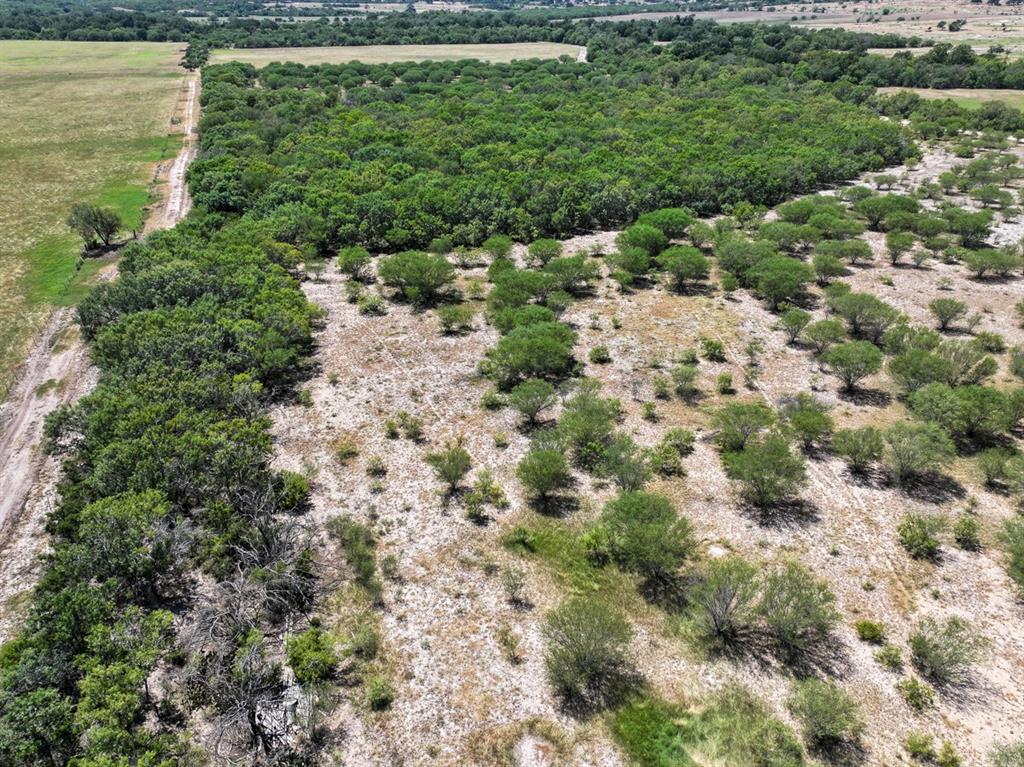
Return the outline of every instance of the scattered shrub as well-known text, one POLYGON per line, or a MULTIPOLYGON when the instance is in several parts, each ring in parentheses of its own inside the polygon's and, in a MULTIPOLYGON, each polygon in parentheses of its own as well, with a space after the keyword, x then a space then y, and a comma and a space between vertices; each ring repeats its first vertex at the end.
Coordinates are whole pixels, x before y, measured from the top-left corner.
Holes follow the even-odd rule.
POLYGON ((777 642, 784 653, 791 657, 812 650, 826 640, 829 634, 838 622, 839 615, 835 607, 835 598, 829 587, 798 563, 789 562, 765 575, 762 593, 757 610, 770 636, 777 642))
POLYGON ((801 723, 805 740, 811 748, 824 751, 832 750, 844 743, 852 743, 858 739, 864 728, 857 704, 840 688, 834 684, 811 678, 798 683, 796 690, 789 700, 789 708, 801 723))
POLYGON ((965 681, 972 667, 982 656, 987 642, 977 634, 966 620, 953 616, 941 621, 927 616, 920 622, 909 640, 912 664, 922 675, 939 685, 955 685, 965 681))
POLYGON ((883 644, 885 639, 885 634, 884 627, 879 622, 868 620, 860 620, 855 625, 855 629, 859 639, 866 642, 874 644, 883 644))
POLYGON ((663 580, 672 576, 686 560, 692 557, 696 550, 696 544, 689 521, 680 516, 669 499, 659 495, 639 492, 625 492, 605 506, 600 521, 607 533, 611 555, 622 568, 639 574, 647 580, 663 580))
POLYGON ((797 493, 806 482, 806 465, 802 456, 793 453, 787 440, 780 435, 772 435, 762 440, 748 443, 742 451, 724 454, 723 459, 728 475, 742 483, 742 494, 747 501, 756 506, 765 507, 785 501, 797 493))
POLYGON ((560 696, 569 701, 597 706, 613 700, 627 667, 627 656, 633 632, 626 620, 617 612, 592 599, 577 597, 566 601, 549 613, 545 620, 542 630, 546 643, 545 665, 549 681, 560 696))
POLYGON ((936 535, 947 528, 946 520, 939 516, 932 516, 916 513, 908 513, 903 516, 897 527, 898 536, 901 544, 915 559, 936 559, 940 550, 940 541, 936 535))
POLYGON ((853 429, 843 429, 838 431, 833 435, 832 444, 833 450, 846 461, 851 470, 859 473, 863 472, 872 464, 881 459, 884 451, 884 444, 882 432, 874 427, 869 426, 853 429))
POLYGON ((908 677, 899 681, 896 686, 897 690, 906 703, 919 712, 923 711, 934 705, 934 690, 927 684, 914 677, 908 677))

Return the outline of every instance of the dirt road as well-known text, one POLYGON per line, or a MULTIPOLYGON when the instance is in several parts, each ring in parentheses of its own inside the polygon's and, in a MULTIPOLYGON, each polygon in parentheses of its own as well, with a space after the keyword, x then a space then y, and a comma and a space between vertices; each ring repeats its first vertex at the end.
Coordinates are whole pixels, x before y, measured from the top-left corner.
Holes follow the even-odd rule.
MULTIPOLYGON (((59 406, 76 401, 94 386, 97 372, 91 367, 87 348, 79 337, 74 308, 62 308, 54 311, 33 346, 9 398, 0 408, 0 641, 6 637, 10 628, 10 610, 5 609, 12 598, 30 585, 38 554, 45 542, 41 527, 47 510, 54 501, 59 464, 41 454, 40 445, 46 416, 59 406)), ((188 75, 171 122, 183 132, 183 147, 165 173, 158 167, 157 177, 166 176, 164 200, 155 207, 147 222, 146 231, 171 227, 188 212, 190 201, 185 184, 185 173, 196 152, 194 132, 198 115, 198 75, 188 75)), ((101 272, 101 278, 114 278, 117 267, 112 264, 101 272)))

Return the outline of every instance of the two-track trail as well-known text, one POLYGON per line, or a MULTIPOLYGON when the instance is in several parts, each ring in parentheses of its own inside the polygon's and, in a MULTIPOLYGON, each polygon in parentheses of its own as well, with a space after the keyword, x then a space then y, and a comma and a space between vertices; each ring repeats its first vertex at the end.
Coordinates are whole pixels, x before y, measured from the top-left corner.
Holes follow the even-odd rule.
MULTIPOLYGON (((7 607, 11 599, 31 585, 39 553, 46 543, 42 528, 46 512, 53 504, 59 471, 58 462, 43 455, 41 444, 46 416, 58 407, 75 402, 95 385, 97 374, 90 361, 87 347, 80 337, 73 307, 55 309, 31 349, 7 401, 0 406, 0 642, 10 635, 13 617, 7 607)), ((171 124, 183 133, 182 146, 171 165, 157 167, 155 179, 164 181, 162 200, 155 205, 147 221, 145 232, 172 227, 186 215, 191 203, 185 182, 186 171, 196 152, 195 130, 199 109, 199 78, 195 73, 185 78, 171 124)), ((116 265, 112 264, 100 271, 100 279, 112 279, 116 274, 116 265)))

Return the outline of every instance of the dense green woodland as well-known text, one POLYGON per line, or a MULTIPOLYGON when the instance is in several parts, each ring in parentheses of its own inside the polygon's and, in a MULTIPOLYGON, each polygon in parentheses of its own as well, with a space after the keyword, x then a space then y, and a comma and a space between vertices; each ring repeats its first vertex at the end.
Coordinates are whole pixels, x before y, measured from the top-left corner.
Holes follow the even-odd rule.
MULTIPOLYGON (((46 522, 53 541, 21 635, 0 652, 0 764, 12 767, 171 767, 199 764, 187 727, 195 715, 248 754, 248 764, 304 766, 317 764, 316 742, 287 746, 275 721, 257 714, 280 709, 286 683, 276 649, 289 626, 302 625, 316 610, 317 570, 303 516, 308 494, 304 478, 270 470, 267 407, 303 376, 319 312, 302 297, 296 268, 350 245, 400 252, 442 236, 469 245, 497 233, 523 240, 620 225, 656 208, 685 206, 707 214, 742 203, 768 204, 904 160, 917 153, 908 130, 875 114, 868 72, 828 69, 860 54, 827 53, 845 34, 671 21, 666 25, 579 26, 581 39, 595 43, 595 64, 533 61, 491 66, 479 62, 304 67, 223 65, 204 69, 201 155, 188 176, 197 209, 177 228, 124 248, 118 281, 98 287, 78 311, 101 378, 97 389, 75 407, 58 411, 47 422, 48 448, 66 461, 59 503, 46 522), (636 44, 661 28, 678 31, 680 42, 663 48, 636 44)), ((570 291, 588 274, 541 240, 530 248, 545 273, 494 269, 489 306, 508 331, 485 362, 502 387, 518 383, 523 355, 554 376, 572 369, 572 332, 547 307, 524 305, 554 280, 570 291)), ((653 254, 681 283, 706 276, 707 262, 694 248, 668 249, 666 234, 693 219, 687 211, 662 211, 624 234, 621 272, 644 271, 653 254)), ((875 104, 937 134, 963 128, 1021 126, 1020 112, 1000 108, 976 113, 900 97, 875 104)), ((443 258, 405 252, 381 264, 380 279, 420 302, 450 281, 452 268, 443 258)), ((739 238, 717 257, 772 300, 809 278, 786 257, 743 269, 754 253, 739 238)), ((843 221, 817 221, 841 238, 843 221)), ((353 271, 370 255, 348 251, 353 271)), ((584 391, 575 406, 591 407, 584 391)))
POLYGON ((642 58, 630 68, 535 61, 490 67, 475 63, 320 66, 272 65, 258 75, 250 66, 228 65, 206 69, 203 94, 202 158, 193 165, 189 179, 196 203, 214 212, 239 213, 268 222, 274 236, 325 255, 342 246, 360 243, 383 251, 425 246, 435 237, 451 235, 457 244, 477 244, 493 233, 504 233, 522 241, 617 226, 650 209, 684 205, 706 214, 743 200, 763 205, 900 161, 913 152, 909 136, 896 125, 880 121, 868 109, 835 98, 819 83, 797 84, 763 65, 749 68, 676 59, 669 53, 642 58))

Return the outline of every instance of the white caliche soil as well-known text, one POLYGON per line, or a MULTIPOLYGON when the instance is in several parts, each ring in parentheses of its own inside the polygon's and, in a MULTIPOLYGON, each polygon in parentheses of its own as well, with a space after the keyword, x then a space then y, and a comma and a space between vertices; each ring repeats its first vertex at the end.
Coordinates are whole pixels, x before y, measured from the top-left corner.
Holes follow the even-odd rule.
MULTIPOLYGON (((561 712, 544 678, 540 619, 565 596, 566 585, 540 562, 511 554, 499 544, 502 532, 537 517, 524 500, 514 469, 529 444, 510 410, 484 411, 478 402, 490 385, 475 375, 476 365, 499 336, 477 315, 472 333, 443 337, 436 315, 390 302, 387 317, 363 317, 344 298, 343 279, 332 266, 321 281, 303 284, 309 298, 327 311, 316 358, 321 368, 309 383, 313 406, 283 405, 273 414, 277 464, 312 477, 315 523, 346 513, 375 529, 380 556, 396 556, 400 578, 386 583, 381 622, 385 664, 397 694, 390 712, 368 713, 358 692, 346 693, 331 721, 340 733, 339 765, 520 764, 618 765, 623 762, 600 720, 578 721, 561 712), (511 505, 483 526, 466 520, 458 503, 445 504, 424 455, 460 434, 473 458, 474 471, 487 466, 509 495, 511 505), (506 602, 497 568, 511 561, 526 569, 530 608, 516 610, 506 602), (403 409, 424 419, 425 443, 386 439, 383 422, 403 409), (381 490, 374 492, 364 466, 371 455, 382 456, 389 468, 381 490), (497 638, 504 627, 519 637, 522 663, 509 663, 497 638), (342 465, 334 457, 332 443, 341 437, 356 442, 361 454, 342 465), (497 432, 509 436, 508 448, 494 447, 497 432)), ((1024 737, 1024 697, 1019 681, 1024 662, 1024 610, 1003 568, 994 535, 1000 523, 1017 511, 1013 499, 985 491, 971 460, 957 460, 947 492, 930 499, 896 490, 880 477, 859 481, 827 453, 810 457, 802 507, 768 518, 744 508, 707 437, 707 408, 732 399, 763 398, 773 404, 799 391, 813 391, 832 407, 837 427, 887 423, 907 417, 885 375, 865 382, 873 397, 850 399, 804 348, 787 345, 774 316, 744 290, 733 295, 679 296, 657 286, 624 294, 605 277, 592 297, 577 302, 564 318, 578 330, 577 359, 599 344, 609 347, 611 364, 585 366, 625 408, 621 430, 652 446, 670 426, 683 425, 698 432, 696 450, 684 460, 687 477, 655 480, 649 489, 670 496, 693 523, 710 557, 732 550, 762 564, 794 557, 830 584, 843 616, 833 651, 817 671, 836 680, 861 704, 866 721, 864 765, 879 767, 908 762, 902 743, 911 730, 953 741, 965 765, 981 765, 993 744, 1024 737), (860 618, 881 621, 908 661, 906 640, 921 617, 965 616, 992 643, 968 687, 939 695, 937 707, 918 715, 900 697, 895 686, 900 676, 874 661, 875 646, 858 641, 852 626, 860 618), (986 547, 974 554, 946 544, 938 565, 912 561, 897 540, 896 525, 907 511, 956 516, 971 498, 975 498, 986 547), (727 363, 701 362, 701 402, 657 401, 658 423, 640 418, 640 403, 652 400, 653 362, 669 365, 680 350, 697 347, 702 336, 725 343, 727 363), (753 338, 763 342, 760 379, 753 390, 742 387, 745 346, 753 338), (715 377, 732 371, 738 392, 728 397, 714 393, 715 377)), ((772 660, 706 658, 681 636, 672 617, 631 597, 624 606, 634 622, 636 665, 656 691, 669 699, 692 702, 734 680, 746 685, 792 724, 785 705, 794 677, 772 660)), ((867 234, 880 257, 846 277, 857 289, 870 290, 924 324, 939 276, 951 280, 951 293, 985 315, 980 328, 1000 332, 1011 345, 1024 343, 1011 307, 1024 296, 1024 281, 971 281, 962 266, 932 263, 924 268, 888 265, 879 235, 867 234)), ((580 507, 563 522, 581 530, 614 493, 606 484, 580 476, 580 507)), ((938 148, 906 176, 914 184, 935 176, 958 161, 938 148)), ((325 607, 325 620, 344 634, 353 621, 341 597, 325 607)), ((600 243, 610 250, 614 232, 568 240, 566 254, 600 243)), ((330 577, 347 577, 336 556, 330 557, 330 577)), ((1013 222, 999 225, 997 237, 1014 238, 1013 222)), ((462 277, 483 277, 478 268, 462 277)))
MULTIPOLYGON (((40 567, 38 555, 47 546, 43 526, 46 515, 56 502, 56 486, 60 471, 59 461, 43 455, 40 446, 46 416, 60 406, 75 402, 95 386, 97 371, 91 366, 87 347, 79 336, 73 308, 62 308, 54 311, 23 364, 10 397, 0 408, 0 643, 16 632, 27 592, 37 580, 40 567)), ((188 213, 190 202, 185 181, 185 171, 195 152, 193 133, 198 116, 198 74, 186 79, 182 99, 175 112, 183 128, 184 146, 166 175, 166 200, 146 224, 146 231, 172 227, 188 213)), ((101 280, 113 279, 117 272, 113 262, 98 273, 101 280)))

